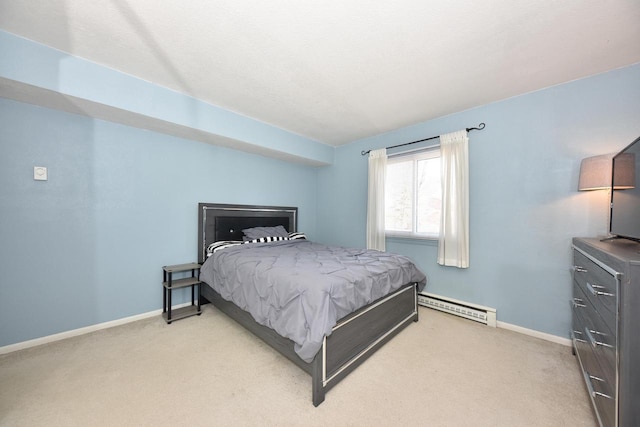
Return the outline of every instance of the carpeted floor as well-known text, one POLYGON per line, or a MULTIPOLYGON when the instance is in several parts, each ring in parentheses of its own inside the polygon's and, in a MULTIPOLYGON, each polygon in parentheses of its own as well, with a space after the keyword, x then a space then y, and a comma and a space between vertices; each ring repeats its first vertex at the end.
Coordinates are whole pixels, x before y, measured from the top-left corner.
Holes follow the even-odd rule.
POLYGON ((327 394, 325 403, 316 408, 311 404, 311 382, 309 376, 213 307, 206 306, 202 315, 167 324, 159 317, 143 320, 42 346, 0 356, 0 426, 394 426, 596 426, 595 420, 576 360, 569 348, 502 329, 496 329, 421 307, 419 323, 412 324, 327 394))

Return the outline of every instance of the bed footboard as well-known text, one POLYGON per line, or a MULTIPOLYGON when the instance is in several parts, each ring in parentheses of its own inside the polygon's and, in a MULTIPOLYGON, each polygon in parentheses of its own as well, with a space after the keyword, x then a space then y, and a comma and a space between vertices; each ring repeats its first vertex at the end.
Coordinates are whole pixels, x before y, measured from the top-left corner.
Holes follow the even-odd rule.
POLYGON ((325 393, 374 353, 378 349, 397 334, 409 324, 418 320, 417 301, 417 290, 415 284, 408 284, 392 294, 385 297, 341 320, 333 329, 332 334, 324 339, 323 346, 313 362, 313 405, 318 406, 324 399, 325 393))

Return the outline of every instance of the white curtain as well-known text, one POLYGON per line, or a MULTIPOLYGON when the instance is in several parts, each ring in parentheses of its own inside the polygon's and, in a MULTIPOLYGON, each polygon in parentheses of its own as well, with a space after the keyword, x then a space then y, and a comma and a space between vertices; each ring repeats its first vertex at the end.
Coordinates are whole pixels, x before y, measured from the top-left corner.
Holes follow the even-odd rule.
POLYGON ((385 251, 385 224, 384 220, 385 214, 385 188, 386 166, 387 160, 386 149, 373 150, 369 153, 368 188, 367 225, 366 232, 367 248, 385 251))
POLYGON ((442 201, 441 222, 437 264, 462 268, 469 268, 469 190, 468 167, 468 139, 466 130, 440 135, 442 186, 442 201))

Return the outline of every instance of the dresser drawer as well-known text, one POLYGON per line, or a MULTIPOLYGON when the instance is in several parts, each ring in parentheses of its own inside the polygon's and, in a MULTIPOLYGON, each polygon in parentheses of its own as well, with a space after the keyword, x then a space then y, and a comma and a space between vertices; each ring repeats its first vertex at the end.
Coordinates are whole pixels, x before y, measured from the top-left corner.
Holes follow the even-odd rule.
POLYGON ((574 280, 574 287, 573 291, 574 297, 573 301, 574 305, 573 332, 574 336, 584 341, 587 345, 591 347, 594 357, 597 359, 603 375, 610 384, 616 384, 616 337, 614 333, 610 331, 589 300, 587 299, 579 285, 574 280))
POLYGON ((600 381, 599 377, 585 370, 583 373, 587 387, 596 408, 598 418, 599 418, 603 427, 616 427, 616 401, 614 397, 611 393, 611 386, 605 382, 600 381))
POLYGON ((602 370, 602 373, 610 384, 616 385, 616 346, 615 337, 611 335, 600 318, 596 315, 587 319, 584 331, 584 338, 587 344, 591 346, 602 370))
POLYGON ((613 379, 608 375, 609 367, 603 366, 600 360, 596 355, 597 351, 587 340, 583 339, 585 335, 585 330, 589 329, 587 314, 588 303, 583 308, 574 295, 573 316, 573 343, 583 371, 583 375, 586 386, 591 399, 594 405, 602 426, 615 426, 615 410, 616 412, 615 390, 616 386, 615 375, 613 379))
POLYGON ((617 285, 616 278, 611 274, 595 263, 578 251, 574 249, 574 280, 600 316, 611 332, 616 333, 617 303, 617 285))

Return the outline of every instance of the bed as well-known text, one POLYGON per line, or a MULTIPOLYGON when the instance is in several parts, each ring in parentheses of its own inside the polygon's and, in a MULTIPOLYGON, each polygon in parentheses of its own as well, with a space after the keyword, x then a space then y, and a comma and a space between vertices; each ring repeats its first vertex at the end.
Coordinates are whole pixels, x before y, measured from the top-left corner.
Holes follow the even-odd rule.
MULTIPOLYGON (((409 324, 418 321, 417 292, 425 283, 424 275, 410 262, 412 270, 408 274, 418 280, 402 283, 387 294, 380 296, 352 312, 340 316, 332 323, 326 322, 331 328, 318 339, 310 339, 311 344, 303 343, 276 324, 267 322, 252 308, 247 308, 242 300, 232 303, 233 293, 244 294, 242 287, 239 292, 225 289, 229 275, 222 274, 222 256, 230 258, 250 253, 256 258, 266 251, 315 251, 317 244, 302 239, 297 241, 286 239, 282 241, 253 245, 236 243, 232 248, 226 248, 208 258, 207 248, 214 242, 241 242, 247 239, 242 230, 258 227, 282 227, 289 233, 296 233, 298 210, 293 207, 236 205, 200 203, 198 207, 198 261, 203 265, 201 271, 201 303, 209 302, 267 343, 312 376, 312 401, 315 407, 324 401, 326 392, 344 378, 372 354, 409 324)), ((295 285, 295 280, 306 281, 292 276, 286 280, 295 285)), ((263 279, 257 276, 252 280, 273 281, 271 277, 263 279)), ((318 329, 312 325, 305 325, 307 331, 318 329)), ((296 322, 280 322, 289 328, 296 322)), ((271 322, 279 320, 279 316, 273 316, 271 322)), ((327 251, 335 247, 320 247, 327 251)), ((370 252, 361 249, 361 253, 370 252)), ((233 271, 233 267, 224 267, 233 271)))

